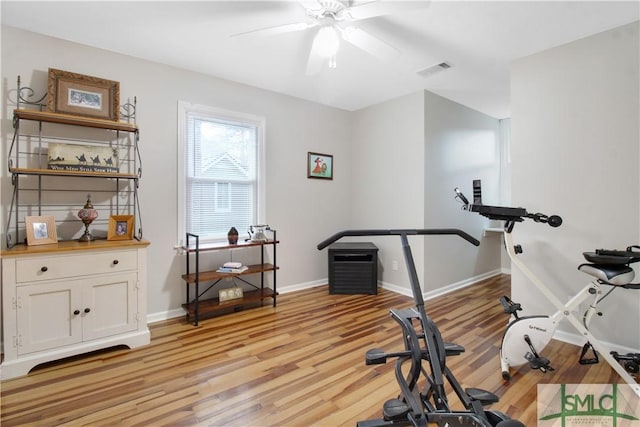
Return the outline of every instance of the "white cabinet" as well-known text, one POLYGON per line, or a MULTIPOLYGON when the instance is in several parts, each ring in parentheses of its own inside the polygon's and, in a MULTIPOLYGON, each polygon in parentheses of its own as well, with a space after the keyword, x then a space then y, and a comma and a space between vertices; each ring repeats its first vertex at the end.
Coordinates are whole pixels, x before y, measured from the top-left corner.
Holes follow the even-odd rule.
POLYGON ((2 252, 2 280, 4 359, 1 370, 2 379, 23 375, 40 363, 111 346, 126 345, 132 348, 148 344, 150 337, 146 321, 146 247, 149 242, 132 240, 124 242, 103 241, 83 242, 61 242, 56 245, 33 247, 18 245, 2 252))

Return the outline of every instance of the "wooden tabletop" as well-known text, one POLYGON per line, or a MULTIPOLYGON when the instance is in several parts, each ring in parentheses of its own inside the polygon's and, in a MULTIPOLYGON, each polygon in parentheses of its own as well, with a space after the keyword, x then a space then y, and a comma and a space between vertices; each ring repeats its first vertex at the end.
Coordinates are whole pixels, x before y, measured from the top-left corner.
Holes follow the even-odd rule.
POLYGON ((99 250, 132 248, 145 247, 151 244, 145 240, 125 240, 111 241, 104 239, 98 239, 88 242, 81 242, 77 240, 61 241, 57 243, 32 246, 28 246, 23 244, 19 244, 9 249, 3 249, 0 256, 4 257, 19 256, 37 254, 44 254, 74 251, 99 250))

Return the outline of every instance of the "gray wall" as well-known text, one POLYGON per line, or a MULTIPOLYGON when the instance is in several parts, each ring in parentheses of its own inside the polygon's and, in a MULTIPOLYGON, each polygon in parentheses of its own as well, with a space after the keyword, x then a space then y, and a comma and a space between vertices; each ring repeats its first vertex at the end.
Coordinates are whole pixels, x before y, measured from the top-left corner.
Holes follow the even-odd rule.
MULTIPOLYGON (((149 313, 179 312, 184 296, 184 285, 180 278, 184 268, 184 258, 173 249, 177 242, 177 173, 176 169, 177 131, 177 102, 182 100, 266 117, 267 199, 267 220, 277 231, 281 243, 278 248, 278 283, 282 288, 326 281, 326 253, 316 250, 316 244, 348 223, 351 188, 349 168, 350 158, 349 137, 351 116, 348 112, 239 84, 175 68, 2 26, 2 67, 3 99, 1 164, 6 165, 6 157, 12 134, 11 117, 14 105, 7 104, 8 95, 15 89, 17 75, 21 75, 23 84, 34 88, 38 94, 46 93, 47 71, 49 67, 120 81, 121 99, 137 96, 143 174, 140 184, 140 199, 145 239, 152 241, 148 253, 149 313), (306 158, 308 150, 334 154, 335 176, 333 181, 306 179, 306 158)), ((11 185, 6 166, 1 169, 2 185, 2 231, 3 235, 7 208, 11 197, 11 185)), ((85 201, 79 199, 76 206, 68 207, 75 214, 85 201)), ((213 256, 210 262, 215 265, 221 261, 213 256)), ((228 260, 228 254, 220 254, 221 260, 228 260)))
MULTIPOLYGON (((181 238, 177 230, 177 171, 176 167, 177 103, 182 100, 266 117, 267 197, 267 222, 277 230, 281 243, 278 249, 278 288, 287 291, 327 282, 327 253, 316 249, 317 243, 337 231, 349 228, 418 228, 468 226, 453 197, 453 186, 470 186, 471 177, 483 178, 487 190, 496 183, 486 169, 495 162, 494 146, 480 156, 490 163, 463 173, 439 166, 441 153, 479 129, 483 135, 473 152, 461 151, 454 160, 463 164, 473 163, 479 146, 490 147, 487 138, 494 138, 497 121, 430 93, 418 92, 356 112, 349 112, 176 68, 3 26, 2 31, 2 66, 3 98, 1 164, 5 162, 12 131, 10 118, 14 107, 9 101, 18 75, 40 95, 46 91, 47 69, 51 67, 120 81, 121 99, 137 96, 143 172, 139 190, 145 239, 151 242, 148 253, 148 306, 152 321, 181 313, 185 285, 179 280, 184 268, 184 259, 174 248, 181 238), (306 155, 308 151, 334 154, 334 181, 306 179, 306 155), (437 203, 428 202, 427 197, 436 197, 437 203)), ((427 244, 423 236, 410 239, 420 276, 431 290, 493 271, 495 262, 461 240, 449 238, 444 246, 451 259, 462 249, 465 259, 446 268, 447 261, 432 254, 442 249, 440 237, 427 244), (439 265, 435 281, 431 271, 425 273, 425 263, 429 269, 439 265)), ((406 293, 408 288, 399 239, 379 239, 382 282, 406 293), (393 260, 398 262, 398 270, 392 270, 393 260)), ((4 167, 1 171, 2 187, 2 216, 0 223, 5 224, 11 193, 10 177, 4 167)), ((225 253, 208 258, 208 263, 214 267, 230 256, 225 253)), ((251 256, 235 253, 234 260, 246 261, 251 256)), ((84 199, 68 208, 75 215, 84 199)), ((479 227, 468 231, 477 237, 482 236, 479 227)))
MULTIPOLYGON (((563 302, 590 281, 590 277, 576 269, 584 260, 581 252, 604 248, 622 248, 640 242, 639 122, 639 26, 637 22, 519 60, 512 67, 512 202, 530 210, 562 215, 565 224, 555 230, 540 224, 528 223, 516 227, 513 238, 526 249, 521 258, 563 302)), ((594 319, 591 330, 606 341, 637 350, 640 346, 640 292, 617 290, 600 305, 606 316, 594 319)), ((527 314, 550 314, 555 310, 515 267, 512 272, 513 300, 522 302, 527 314)), ((562 330, 575 333, 567 324, 562 330)))
POLYGON ((425 198, 425 228, 460 228, 482 242, 477 248, 461 239, 452 237, 433 237, 425 240, 425 290, 429 293, 448 285, 480 278, 500 270, 500 254, 499 239, 490 235, 483 239, 483 230, 490 222, 473 214, 461 211, 460 206, 454 199, 454 188, 458 187, 472 201, 472 181, 479 178, 482 182, 483 198, 485 204, 499 204, 499 186, 500 154, 499 121, 493 118, 429 92, 425 92, 425 180, 424 184, 425 198))
MULTIPOLYGON (((379 228, 384 229, 421 228, 424 221, 424 98, 422 91, 354 112, 352 122, 351 172, 354 191, 351 200, 352 209, 350 221, 352 228, 379 228)), ((399 237, 370 238, 379 248, 379 257, 383 284, 388 287, 400 286, 401 292, 410 293, 399 237), (393 269, 394 260, 398 265, 398 270, 393 269)), ((411 239, 418 274, 423 272, 421 238, 411 239)))
MULTIPOLYGON (((460 205, 454 201, 454 187, 460 187, 470 195, 472 179, 482 179, 486 197, 496 203, 499 194, 498 179, 500 155, 497 120, 429 92, 424 91, 392 100, 355 112, 353 122, 352 159, 352 182, 355 190, 352 200, 351 222, 354 228, 460 228, 481 240, 483 228, 489 223, 460 210, 460 205)), ((414 259, 423 290, 428 298, 454 286, 461 286, 500 271, 500 256, 499 239, 489 237, 482 240, 481 248, 477 248, 455 236, 416 236, 409 238, 414 259)), ((378 246, 384 286, 403 293, 409 293, 407 273, 398 236, 374 239, 378 246), (398 270, 393 270, 393 261, 398 261, 398 270)))

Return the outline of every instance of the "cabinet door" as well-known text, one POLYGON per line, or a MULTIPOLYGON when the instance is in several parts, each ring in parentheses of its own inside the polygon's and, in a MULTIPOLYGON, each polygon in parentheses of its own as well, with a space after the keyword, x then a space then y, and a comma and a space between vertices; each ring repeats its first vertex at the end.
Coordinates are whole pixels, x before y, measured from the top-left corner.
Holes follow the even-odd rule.
POLYGON ((138 321, 137 286, 137 273, 129 273, 128 274, 112 275, 93 278, 83 283, 82 311, 83 325, 83 339, 86 341, 136 330, 138 321))
POLYGON ((72 283, 54 282, 33 285, 21 286, 17 288, 17 333, 16 342, 18 355, 59 347, 76 343, 82 341, 82 323, 80 312, 74 315, 75 311, 80 309, 81 303, 80 295, 72 283))

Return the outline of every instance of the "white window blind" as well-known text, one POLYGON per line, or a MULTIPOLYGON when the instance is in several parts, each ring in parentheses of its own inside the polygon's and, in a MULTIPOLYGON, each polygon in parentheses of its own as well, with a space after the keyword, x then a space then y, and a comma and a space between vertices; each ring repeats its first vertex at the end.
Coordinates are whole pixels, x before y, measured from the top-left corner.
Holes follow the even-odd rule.
POLYGON ((234 227, 243 235, 251 225, 263 222, 261 216, 262 185, 261 173, 264 169, 261 159, 264 130, 264 119, 237 113, 184 103, 180 103, 179 113, 182 117, 181 130, 181 149, 183 156, 183 166, 180 175, 183 179, 181 184, 182 194, 180 203, 183 214, 181 240, 186 232, 197 234, 203 241, 226 240, 230 227, 234 227))

